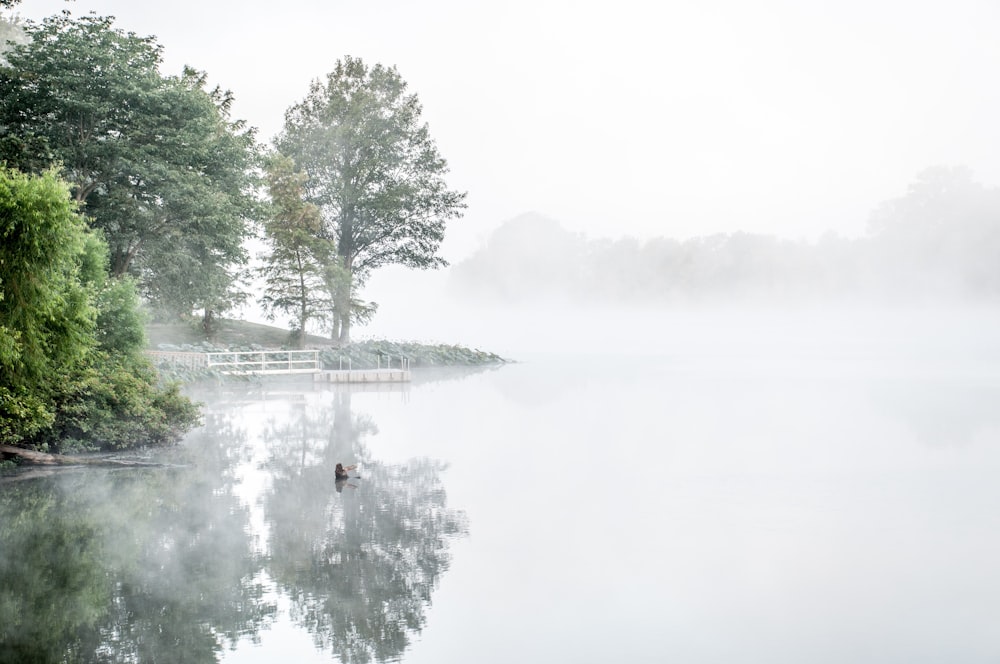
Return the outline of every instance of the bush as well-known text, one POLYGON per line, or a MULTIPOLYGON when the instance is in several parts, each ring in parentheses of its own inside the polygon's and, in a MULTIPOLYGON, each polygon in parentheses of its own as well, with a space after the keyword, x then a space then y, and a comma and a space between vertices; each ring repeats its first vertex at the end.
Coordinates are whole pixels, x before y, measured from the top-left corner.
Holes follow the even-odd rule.
POLYGON ((198 407, 179 392, 176 383, 160 387, 155 370, 150 363, 142 358, 118 359, 103 353, 101 359, 69 383, 68 388, 57 401, 56 424, 33 444, 56 451, 101 450, 117 450, 173 442, 186 430, 198 422, 198 407))

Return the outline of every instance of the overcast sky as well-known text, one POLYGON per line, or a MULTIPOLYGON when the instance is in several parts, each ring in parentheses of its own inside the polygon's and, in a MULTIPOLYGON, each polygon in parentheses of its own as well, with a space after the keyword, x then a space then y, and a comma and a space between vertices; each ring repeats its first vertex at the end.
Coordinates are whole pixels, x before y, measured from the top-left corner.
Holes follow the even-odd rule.
POLYGON ((424 117, 451 168, 450 183, 469 192, 467 217, 450 227, 445 256, 458 261, 503 220, 532 210, 590 236, 684 237, 739 230, 810 239, 829 229, 847 235, 863 234, 870 211, 881 201, 902 194, 918 172, 931 165, 966 165, 983 184, 1000 185, 1000 87, 995 83, 1000 57, 1000 3, 989 1, 837 0, 832 2, 715 0, 685 2, 508 0, 498 4, 456 0, 246 1, 24 0, 17 10, 22 17, 37 19, 61 10, 115 15, 121 28, 157 36, 164 49, 165 73, 177 73, 185 63, 208 72, 210 81, 236 93, 235 114, 257 127, 266 142, 280 129, 285 109, 305 96, 310 80, 324 76, 345 53, 396 67, 424 104, 424 117))

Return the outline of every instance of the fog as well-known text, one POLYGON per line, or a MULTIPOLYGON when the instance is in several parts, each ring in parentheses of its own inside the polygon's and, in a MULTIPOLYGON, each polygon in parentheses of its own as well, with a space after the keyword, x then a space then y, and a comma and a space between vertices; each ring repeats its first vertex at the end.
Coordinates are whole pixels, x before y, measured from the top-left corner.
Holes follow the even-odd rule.
POLYGON ((789 355, 864 354, 874 357, 910 357, 925 362, 975 350, 994 358, 1000 271, 994 257, 1000 254, 1000 200, 995 189, 976 188, 927 200, 927 188, 941 186, 940 175, 955 176, 960 171, 938 170, 913 186, 906 197, 885 203, 873 216, 873 232, 850 241, 834 236, 798 242, 738 233, 685 240, 592 239, 566 230, 556 221, 536 215, 522 215, 504 224, 468 258, 437 274, 389 270, 375 276, 366 292, 381 302, 378 316, 357 334, 481 346, 502 354, 548 351, 600 354, 713 354, 724 357, 777 353, 789 355))
POLYGON ((834 232, 850 238, 862 236, 877 204, 900 195, 922 170, 939 165, 968 167, 985 185, 999 185, 1000 99, 989 84, 1000 50, 995 36, 1000 20, 995 2, 960 0, 946 4, 897 0, 816 2, 714 0, 696 3, 514 1, 487 8, 446 0, 328 3, 289 1, 135 3, 128 0, 24 0, 15 12, 33 20, 64 10, 115 15, 122 28, 160 39, 166 73, 179 73, 185 63, 208 73, 209 83, 234 92, 233 116, 245 119, 267 143, 280 129, 285 109, 305 97, 310 81, 325 75, 346 54, 396 67, 422 102, 431 133, 451 168, 450 185, 469 194, 467 215, 450 228, 443 252, 453 264, 469 256, 498 225, 525 212, 536 212, 593 238, 690 238, 739 231, 796 240, 834 232))
MULTIPOLYGON (((581 3, 517 1, 489 7, 439 0, 417 3, 228 3, 24 0, 16 11, 33 20, 63 9, 117 15, 122 28, 159 36, 170 73, 189 63, 235 94, 233 113, 272 138, 286 110, 345 53, 395 66, 422 102, 430 131, 451 168, 448 184, 469 193, 467 214, 450 225, 440 253, 451 266, 423 273, 390 266, 374 273, 358 295, 380 307, 352 336, 467 345, 498 353, 515 363, 477 371, 415 371, 412 384, 375 388, 276 383, 208 388, 205 423, 177 447, 155 453, 163 467, 135 472, 66 473, 7 482, 0 494, 4 637, 50 659, 82 652, 113 661, 176 655, 179 642, 204 661, 595 661, 996 661, 997 469, 1000 465, 1000 123, 993 65, 1000 60, 996 3, 825 2, 581 3), (332 467, 341 461, 362 466, 354 486, 331 483, 332 467), (30 617, 10 598, 31 600, 30 617)), ((254 305, 238 314, 264 320, 254 305)))
MULTIPOLYGON (((676 347, 666 329, 686 329, 675 317, 709 310, 824 311, 833 327, 851 328, 852 309, 878 316, 889 310, 988 306, 997 293, 998 213, 1000 99, 987 84, 1000 58, 996 3, 971 0, 949 3, 872 2, 744 3, 727 0, 699 3, 515 2, 487 10, 445 0, 324 5, 301 0, 283 3, 135 3, 122 0, 26 0, 14 10, 25 20, 60 12, 114 14, 120 27, 159 38, 167 74, 189 65, 207 72, 210 84, 233 90, 233 117, 245 119, 266 143, 280 130, 284 112, 345 54, 397 67, 421 102, 429 129, 450 167, 449 185, 469 193, 466 216, 450 224, 440 253, 453 267, 436 274, 386 268, 373 276, 360 295, 381 305, 375 320, 357 336, 387 336, 523 350, 528 345, 595 347, 676 347)), ((715 338, 711 322, 696 337, 715 338)), ((241 314, 262 320, 253 305, 241 314)))

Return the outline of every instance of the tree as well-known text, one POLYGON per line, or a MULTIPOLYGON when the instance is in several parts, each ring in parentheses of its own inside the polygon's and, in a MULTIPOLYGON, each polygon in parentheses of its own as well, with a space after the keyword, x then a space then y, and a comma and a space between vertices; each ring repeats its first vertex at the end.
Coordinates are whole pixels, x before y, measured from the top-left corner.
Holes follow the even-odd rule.
POLYGON ((366 66, 360 59, 347 57, 337 63, 324 82, 314 81, 306 98, 287 111, 283 130, 274 143, 279 152, 290 157, 306 175, 305 198, 321 210, 322 226, 318 236, 336 244, 335 259, 345 277, 326 280, 333 303, 333 337, 349 342, 352 293, 374 269, 392 263, 414 268, 436 268, 447 264, 437 253, 448 220, 460 217, 466 194, 447 189, 444 177, 448 169, 420 116, 422 110, 416 95, 407 93, 405 82, 394 67, 366 66))
POLYGON ((228 308, 239 299, 233 288, 237 266, 247 261, 242 244, 256 211, 252 175, 257 153, 254 131, 229 116, 232 96, 218 89, 207 90, 205 74, 187 68, 181 76, 164 77, 159 71, 161 48, 154 39, 114 29, 112 17, 85 16, 74 20, 66 11, 39 24, 27 23, 28 43, 14 46, 5 54, 10 65, 0 68, 0 160, 25 172, 38 172, 58 164, 92 225, 102 231, 111 250, 111 274, 136 274, 145 292, 162 308, 188 314, 195 308, 228 308))
POLYGON ((333 250, 331 242, 320 237, 321 221, 319 210, 316 206, 303 200, 305 177, 301 172, 295 172, 292 159, 275 154, 267 166, 267 185, 272 205, 271 213, 264 223, 264 234, 270 248, 260 272, 265 281, 262 305, 272 320, 277 312, 293 314, 292 327, 302 342, 308 322, 327 307, 323 280, 324 264, 333 250))
POLYGON ((873 272, 892 289, 908 296, 928 297, 961 295, 994 297, 1000 290, 1000 270, 996 259, 1000 246, 1000 189, 986 187, 975 181, 968 168, 939 166, 924 170, 909 187, 904 196, 883 203, 871 217, 873 272))

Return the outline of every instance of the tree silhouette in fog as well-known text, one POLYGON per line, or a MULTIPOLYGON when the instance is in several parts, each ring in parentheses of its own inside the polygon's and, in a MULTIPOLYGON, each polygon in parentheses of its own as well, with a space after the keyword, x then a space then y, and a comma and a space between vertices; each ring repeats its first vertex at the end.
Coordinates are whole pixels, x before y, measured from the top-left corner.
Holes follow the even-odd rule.
POLYGON ((522 215, 500 226, 481 249, 452 269, 451 285, 458 294, 474 300, 508 303, 564 301, 576 304, 669 305, 740 300, 794 302, 824 299, 895 301, 996 297, 1000 284, 1000 190, 976 183, 967 168, 935 167, 920 173, 903 196, 887 201, 873 212, 867 237, 845 238, 831 232, 814 241, 781 239, 773 236, 742 232, 714 234, 680 240, 667 237, 650 238, 588 239, 538 215, 522 215))
POLYGON ((878 258, 880 280, 896 290, 926 293, 960 293, 972 296, 995 296, 1000 290, 1000 196, 1000 190, 986 187, 976 182, 968 169, 960 167, 935 167, 923 171, 909 187, 905 195, 885 202, 873 214, 870 225, 873 238, 872 254, 878 258))

